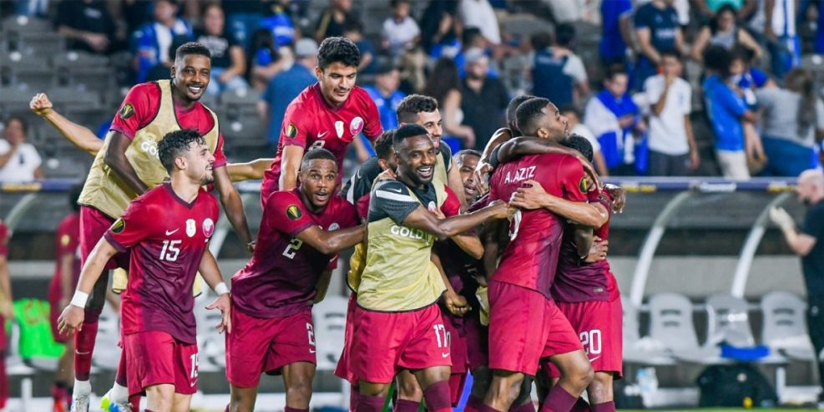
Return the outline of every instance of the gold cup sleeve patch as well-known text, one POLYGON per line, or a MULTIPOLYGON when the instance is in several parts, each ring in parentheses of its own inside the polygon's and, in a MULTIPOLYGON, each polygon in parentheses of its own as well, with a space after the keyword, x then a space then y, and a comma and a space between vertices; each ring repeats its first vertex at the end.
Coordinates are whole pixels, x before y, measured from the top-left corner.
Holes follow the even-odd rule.
POLYGON ((300 209, 297 205, 292 204, 287 207, 286 213, 287 217, 291 220, 298 220, 302 217, 302 213, 300 209))
POLYGON ((128 119, 134 115, 134 108, 132 104, 130 103, 126 103, 121 109, 119 113, 120 117, 125 120, 128 119))

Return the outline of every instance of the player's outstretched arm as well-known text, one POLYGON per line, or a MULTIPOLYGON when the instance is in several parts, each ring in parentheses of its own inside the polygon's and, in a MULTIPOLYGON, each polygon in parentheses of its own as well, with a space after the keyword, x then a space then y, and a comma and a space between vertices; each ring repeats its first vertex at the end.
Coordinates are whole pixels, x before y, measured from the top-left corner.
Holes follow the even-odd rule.
POLYGON ((490 160, 493 150, 499 146, 512 138, 511 130, 507 128, 501 128, 496 131, 488 142, 476 167, 474 174, 474 181, 479 190, 482 190, 484 182, 486 181, 486 175, 492 172, 495 168, 490 164, 490 160))
POLYGON ((80 277, 73 297, 70 303, 63 311, 58 320, 58 326, 60 333, 69 335, 81 330, 84 317, 84 308, 91 292, 95 284, 101 275, 108 261, 117 253, 117 249, 103 236, 99 241, 91 253, 81 271, 80 277))
POLYGON ((252 239, 244 211, 242 201, 239 194, 231 181, 226 167, 219 167, 213 170, 215 185, 219 195, 219 199, 226 215, 234 229, 251 254, 252 248, 252 239))
POLYGON ((324 254, 332 254, 353 246, 364 240, 366 232, 366 226, 364 225, 331 231, 326 231, 317 226, 313 225, 298 233, 297 238, 317 250, 324 254))
POLYGON ((588 226, 594 228, 599 228, 605 224, 609 218, 609 213, 601 204, 597 203, 574 202, 550 194, 546 192, 539 182, 532 180, 526 180, 524 184, 513 193, 510 203, 514 206, 524 209, 535 209, 544 208, 568 220, 580 225, 588 226))
POLYGON ((226 168, 232 182, 236 182, 250 180, 261 180, 263 177, 266 170, 271 166, 273 159, 271 158, 263 158, 244 163, 227 163, 226 168))
POLYGON ((434 252, 430 254, 430 259, 438 270, 446 290, 444 294, 444 304, 449 312, 457 316, 462 316, 468 312, 471 309, 466 299, 462 296, 455 292, 444 270, 439 256, 434 252))
POLYGON ((479 225, 491 219, 499 219, 508 218, 511 213, 510 207, 504 202, 500 201, 496 201, 483 208, 468 214, 455 216, 440 220, 421 205, 411 212, 402 222, 403 225, 423 230, 428 232, 436 236, 441 240, 455 236, 479 225))
POLYGON ((111 134, 110 142, 105 154, 104 159, 105 164, 110 167, 117 177, 121 179, 128 187, 138 195, 142 194, 149 190, 148 186, 138 177, 133 167, 126 157, 126 151, 131 143, 131 139, 119 132, 115 132, 111 134))
POLYGON ((216 326, 220 333, 226 332, 231 334, 231 300, 228 286, 223 280, 222 275, 215 259, 210 251, 206 249, 199 266, 199 270, 204 280, 209 286, 213 290, 218 294, 218 298, 211 304, 206 307, 207 310, 220 309, 222 316, 220 324, 216 326))
POLYGON ((54 109, 52 104, 45 93, 39 93, 32 98, 30 105, 30 109, 35 113, 46 120, 50 124, 65 138, 74 145, 79 148, 94 156, 103 148, 103 142, 91 130, 67 119, 54 109))
POLYGON ((297 184, 297 176, 305 151, 303 147, 295 145, 286 145, 283 150, 283 155, 281 161, 281 173, 279 179, 279 190, 286 191, 293 189, 297 184))

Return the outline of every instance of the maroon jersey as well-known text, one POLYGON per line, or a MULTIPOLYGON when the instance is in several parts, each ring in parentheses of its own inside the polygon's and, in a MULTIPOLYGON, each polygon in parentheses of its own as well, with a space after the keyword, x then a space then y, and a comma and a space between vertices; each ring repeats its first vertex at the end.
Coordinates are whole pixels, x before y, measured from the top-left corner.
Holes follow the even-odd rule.
POLYGON ((73 213, 62 220, 57 229, 56 236, 55 251, 56 263, 55 272, 49 288, 49 300, 53 302, 58 302, 61 298, 63 293, 62 286, 62 276, 72 276, 71 287, 71 291, 74 291, 79 279, 80 269, 79 233, 80 229, 80 217, 79 213, 73 213), (74 263, 72 269, 72 273, 66 274, 62 274, 61 260, 65 255, 70 255, 74 257, 74 263))
POLYGON ((128 287, 122 295, 122 330, 125 335, 148 331, 166 332, 179 341, 196 344, 196 326, 193 312, 194 298, 192 294, 193 283, 202 258, 215 229, 215 223, 219 215, 217 200, 203 189, 192 203, 188 203, 174 193, 170 184, 166 183, 145 193, 131 202, 123 216, 114 223, 104 236, 114 246, 121 252, 131 248, 128 287))
MULTIPOLYGON (((544 209, 518 211, 513 217, 510 226, 510 241, 504 251, 498 268, 491 279, 532 289, 550 298, 550 286, 555 276, 565 223, 555 215, 544 209)), ((489 201, 498 199, 509 200, 512 194, 527 180, 534 180, 540 183, 546 192, 557 197, 580 202, 586 201, 586 178, 581 162, 570 154, 547 154, 524 156, 517 161, 505 164, 496 171, 491 180, 489 201)))
MULTIPOLYGON (((130 139, 134 138, 136 132, 150 123, 154 120, 160 107, 161 93, 160 86, 154 82, 146 82, 134 86, 129 92, 123 102, 121 108, 131 104, 132 110, 128 111, 129 115, 115 115, 110 129, 119 132, 130 139)), ((175 116, 181 129, 195 129, 202 135, 207 134, 214 126, 214 119, 211 114, 198 100, 190 109, 184 109, 174 105, 175 116)), ((212 168, 218 168, 226 165, 227 161, 223 149, 224 143, 222 134, 218 136, 218 141, 214 154, 215 160, 212 168)))
POLYGON ((7 257, 9 252, 8 246, 9 236, 8 227, 0 220, 0 256, 7 257))
POLYGON ((245 267, 232 277, 232 296, 234 308, 248 315, 260 318, 285 317, 311 309, 316 292, 316 286, 323 271, 329 267, 333 256, 323 254, 295 237, 314 224, 328 231, 353 227, 359 223, 355 207, 339 196, 332 196, 324 209, 317 214, 312 213, 303 203, 299 192, 297 187, 290 191, 280 191, 273 193, 267 201, 261 222, 257 243, 252 257, 245 267))
MULTIPOLYGON (((608 262, 604 260, 593 263, 586 263, 579 258, 574 233, 574 225, 568 225, 562 243, 556 279, 552 285, 552 295, 558 302, 612 301, 617 291, 617 286, 608 262)), ((601 203, 611 215, 612 211, 611 202, 608 192, 596 189, 588 193, 590 203, 601 203)), ((609 233, 609 221, 594 231, 594 236, 607 240, 609 233)))
POLYGON ((291 145, 299 146, 307 150, 315 148, 325 148, 335 155, 339 169, 338 179, 340 183, 344 155, 348 146, 360 132, 371 140, 375 140, 382 132, 378 110, 375 104, 366 91, 359 87, 354 87, 345 103, 340 107, 335 108, 328 104, 322 95, 319 84, 315 84, 308 87, 290 103, 285 112, 275 158, 270 168, 265 173, 261 190, 261 199, 267 199, 270 194, 278 189, 284 147, 291 145))

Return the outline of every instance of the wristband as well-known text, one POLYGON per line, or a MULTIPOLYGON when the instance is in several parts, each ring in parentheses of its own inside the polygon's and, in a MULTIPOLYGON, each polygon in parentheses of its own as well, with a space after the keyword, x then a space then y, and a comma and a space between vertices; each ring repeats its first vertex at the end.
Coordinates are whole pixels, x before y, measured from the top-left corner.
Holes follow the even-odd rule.
POLYGON ((75 293, 70 302, 70 305, 74 305, 80 308, 85 308, 87 301, 90 295, 79 290, 75 292, 75 293))
POLYGON ((222 295, 227 294, 230 292, 228 287, 225 282, 220 282, 214 289, 214 290, 218 295, 222 295))

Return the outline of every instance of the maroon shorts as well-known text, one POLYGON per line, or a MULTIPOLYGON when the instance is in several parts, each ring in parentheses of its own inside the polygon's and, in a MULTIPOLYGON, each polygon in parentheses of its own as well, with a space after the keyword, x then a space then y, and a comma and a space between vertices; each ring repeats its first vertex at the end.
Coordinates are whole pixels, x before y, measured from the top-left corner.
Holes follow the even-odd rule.
POLYGON ((378 312, 356 307, 354 315, 354 328, 349 362, 353 373, 360 379, 374 383, 390 383, 400 369, 409 369, 416 370, 439 366, 451 366, 451 359, 446 330, 438 304, 433 304, 421 309, 404 312, 378 312))
POLYGON ((339 358, 334 374, 340 378, 345 380, 353 384, 358 384, 358 377, 353 373, 350 363, 352 338, 354 331, 354 319, 355 309, 357 306, 357 301, 356 294, 352 293, 349 298, 347 307, 346 322, 344 333, 344 343, 341 355, 339 358))
POLYGON ((140 394, 144 394, 147 387, 162 384, 171 384, 175 386, 175 392, 186 395, 194 394, 197 389, 198 363, 198 348, 196 344, 185 343, 177 340, 168 333, 159 331, 144 331, 123 336, 126 354, 129 396, 140 394))
POLYGON ((228 380, 232 385, 243 388, 257 387, 262 373, 277 374, 286 365, 298 362, 305 362, 316 364, 316 348, 311 310, 280 318, 258 318, 250 316, 238 310, 232 310, 232 332, 226 335, 226 372, 228 380))
MULTIPOLYGON (((610 301, 600 301, 569 303, 557 303, 559 309, 567 318, 578 335, 595 372, 613 372, 616 379, 622 377, 622 332, 623 310, 620 298, 610 301)), ((550 377, 560 377, 560 371, 552 364, 547 362, 541 365, 550 377)))
POLYGON ((452 372, 449 380, 451 397, 453 406, 457 406, 462 394, 468 369, 468 357, 466 337, 464 331, 464 318, 454 316, 446 310, 442 308, 443 323, 446 329, 449 343, 452 362, 452 372))
MULTIPOLYGON (((80 211, 80 234, 79 239, 81 258, 81 266, 84 265, 86 260, 99 241, 112 225, 115 221, 95 208, 87 206, 81 206, 80 211)), ((110 270, 119 267, 129 269, 129 251, 115 255, 107 264, 106 269, 110 270)))
POLYGON ((489 368, 523 373, 527 375, 536 375, 540 359, 583 349, 580 340, 566 319, 553 301, 536 291, 504 282, 497 282, 493 280, 489 284, 490 319, 489 332, 489 368))
POLYGON ((467 353, 470 370, 474 370, 482 366, 487 367, 489 362, 488 353, 488 327, 481 324, 479 314, 464 318, 465 341, 467 346, 467 353))

